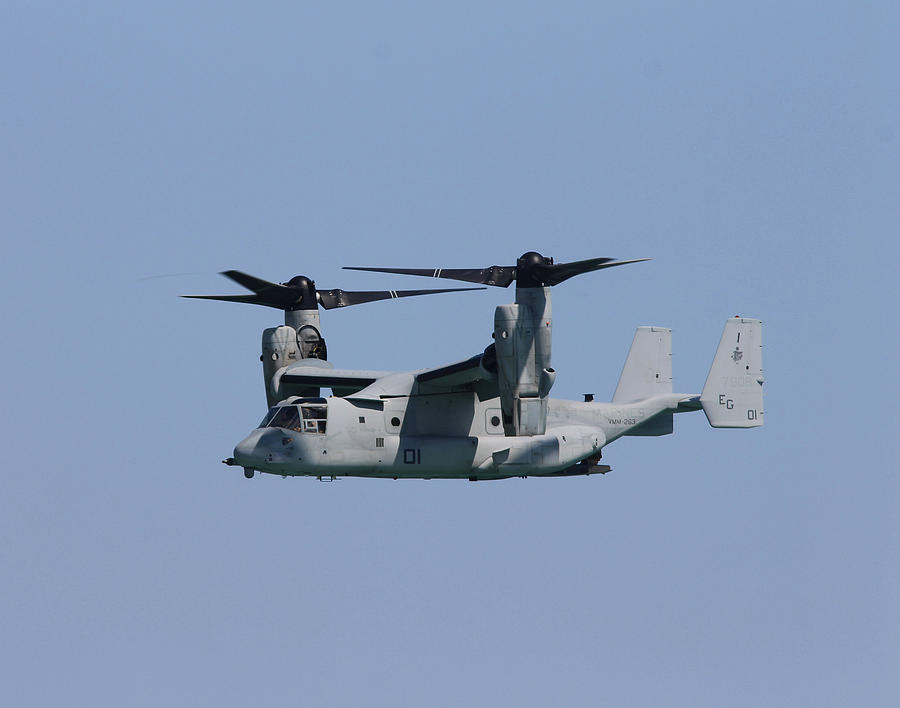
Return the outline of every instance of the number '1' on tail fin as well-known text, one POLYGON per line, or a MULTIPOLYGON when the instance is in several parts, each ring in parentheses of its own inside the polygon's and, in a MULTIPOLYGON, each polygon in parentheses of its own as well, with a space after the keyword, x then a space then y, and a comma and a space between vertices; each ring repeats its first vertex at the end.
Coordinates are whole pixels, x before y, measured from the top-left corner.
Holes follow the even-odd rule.
POLYGON ((733 317, 727 321, 717 350, 699 401, 712 427, 739 428, 763 426, 762 322, 756 319, 733 317))

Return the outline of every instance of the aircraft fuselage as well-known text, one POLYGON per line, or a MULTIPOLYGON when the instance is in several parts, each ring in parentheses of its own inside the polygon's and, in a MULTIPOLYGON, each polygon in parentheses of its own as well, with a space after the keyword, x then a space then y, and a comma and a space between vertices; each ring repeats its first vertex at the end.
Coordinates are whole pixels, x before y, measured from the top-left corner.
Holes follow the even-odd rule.
POLYGON ((341 477, 498 479, 519 476, 535 476, 559 474, 584 460, 598 460, 601 447, 660 413, 677 406, 678 394, 629 405, 550 400, 546 433, 538 436, 505 436, 499 398, 480 401, 474 392, 428 396, 401 397, 370 401, 332 397, 325 399, 294 399, 270 410, 263 424, 235 447, 233 464, 252 470, 287 476, 341 477))

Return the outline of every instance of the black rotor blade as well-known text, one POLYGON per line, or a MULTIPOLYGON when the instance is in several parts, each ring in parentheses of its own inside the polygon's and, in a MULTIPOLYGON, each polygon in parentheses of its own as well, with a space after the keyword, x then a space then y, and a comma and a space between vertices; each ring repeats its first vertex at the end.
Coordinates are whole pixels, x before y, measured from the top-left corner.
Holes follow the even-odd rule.
POLYGON ((180 297, 191 299, 202 299, 253 304, 267 305, 268 303, 261 301, 260 297, 256 295, 183 295, 180 297))
POLYGON ((257 303, 280 309, 289 308, 297 304, 302 298, 303 293, 295 287, 271 282, 234 270, 230 270, 220 273, 225 276, 257 294, 261 301, 257 303))
POLYGON ((531 266, 542 282, 547 286, 557 285, 574 276, 607 268, 650 260, 651 259, 637 259, 622 261, 617 261, 612 258, 593 258, 574 262, 555 264, 538 264, 531 266))
POLYGON ((352 270, 421 276, 456 280, 500 287, 506 287, 515 279, 516 271, 516 266, 496 266, 480 269, 444 269, 402 268, 352 267, 344 267, 344 269, 352 270))
POLYGON ((293 309, 301 303, 303 298, 303 291, 295 287, 274 283, 234 270, 230 270, 220 273, 247 289, 254 291, 254 295, 217 296, 183 296, 198 299, 206 299, 262 305, 278 309, 293 309))
POLYGON ((472 290, 482 290, 486 288, 452 288, 450 289, 407 290, 373 291, 345 291, 341 289, 323 290, 317 290, 318 301, 325 310, 387 299, 472 290))
POLYGON ((270 289, 280 289, 285 287, 285 286, 258 278, 242 272, 234 270, 222 271, 221 275, 225 276, 249 290, 258 293, 266 291, 270 289))

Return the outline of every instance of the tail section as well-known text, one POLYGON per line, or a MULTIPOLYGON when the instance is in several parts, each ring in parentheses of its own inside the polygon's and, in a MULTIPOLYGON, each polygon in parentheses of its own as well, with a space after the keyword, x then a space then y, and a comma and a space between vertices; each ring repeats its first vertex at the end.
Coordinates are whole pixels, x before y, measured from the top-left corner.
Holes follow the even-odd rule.
POLYGON ((660 394, 672 393, 672 354, 671 329, 645 326, 637 329, 627 358, 612 400, 613 403, 626 403, 645 399, 660 394))
POLYGON ((727 320, 721 339, 700 398, 700 402, 709 422, 712 427, 741 428, 759 427, 763 423, 762 322, 756 319, 735 317, 727 320))
MULTIPOLYGON (((645 326, 637 329, 613 398, 612 403, 629 403, 644 400, 657 395, 672 393, 672 352, 671 329, 645 326)), ((625 435, 634 436, 659 436, 673 433, 673 416, 670 410, 656 415, 642 424, 630 429, 625 435)))

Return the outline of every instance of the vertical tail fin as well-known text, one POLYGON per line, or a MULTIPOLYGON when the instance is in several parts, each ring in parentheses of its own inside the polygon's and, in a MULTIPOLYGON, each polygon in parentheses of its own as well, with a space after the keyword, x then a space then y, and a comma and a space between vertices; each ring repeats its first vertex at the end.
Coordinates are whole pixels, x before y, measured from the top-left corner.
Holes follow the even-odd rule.
MULTIPOLYGON (((613 398, 613 403, 627 403, 646 399, 656 395, 672 393, 672 352, 671 329, 659 327, 650 327, 644 326, 637 329, 613 398)), ((673 415, 670 410, 659 414, 642 424, 629 430, 625 435, 640 436, 657 436, 671 434, 673 430, 673 415)))
POLYGON ((733 317, 727 321, 699 401, 712 427, 749 428, 763 425, 762 322, 756 319, 733 317))
POLYGON ((660 394, 672 393, 672 354, 671 329, 659 327, 638 327, 612 400, 615 403, 625 403, 644 399, 660 394))

